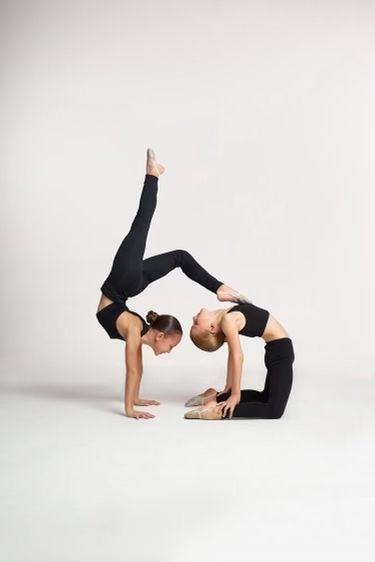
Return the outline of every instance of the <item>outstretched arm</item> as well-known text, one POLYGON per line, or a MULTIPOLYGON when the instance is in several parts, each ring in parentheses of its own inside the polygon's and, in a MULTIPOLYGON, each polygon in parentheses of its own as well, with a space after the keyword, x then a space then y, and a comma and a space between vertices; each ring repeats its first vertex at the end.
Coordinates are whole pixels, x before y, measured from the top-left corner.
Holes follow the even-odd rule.
POLYGON ((135 396, 134 405, 139 406, 160 405, 160 402, 156 400, 152 399, 146 399, 140 398, 139 393, 140 389, 140 385, 143 373, 142 349, 140 346, 139 351, 140 373, 140 375, 136 389, 135 396))
POLYGON ((126 374, 124 390, 124 408, 126 417, 139 418, 151 418, 155 416, 152 413, 137 411, 133 409, 136 402, 138 395, 142 373, 141 341, 139 329, 135 327, 131 327, 128 331, 125 347, 125 356, 126 374))
POLYGON ((241 381, 243 362, 243 354, 239 338, 238 330, 234 321, 229 316, 225 316, 221 323, 221 328, 226 337, 228 345, 227 375, 226 388, 229 386, 231 390, 231 396, 225 401, 220 403, 221 407, 224 412, 223 416, 224 418, 229 411, 229 417, 232 417, 235 406, 240 402, 241 394, 241 381))
POLYGON ((223 390, 219 392, 219 394, 223 394, 227 392, 232 391, 231 390, 233 383, 234 369, 233 370, 234 366, 233 357, 228 351, 227 361, 226 374, 226 381, 225 386, 223 390))

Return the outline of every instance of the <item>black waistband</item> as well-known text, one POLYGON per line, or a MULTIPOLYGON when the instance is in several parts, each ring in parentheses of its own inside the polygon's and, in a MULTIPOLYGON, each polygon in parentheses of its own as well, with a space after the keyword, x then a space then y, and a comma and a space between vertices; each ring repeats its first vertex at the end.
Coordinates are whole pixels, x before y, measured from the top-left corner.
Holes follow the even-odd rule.
POLYGON ((279 345, 292 345, 292 341, 291 338, 287 337, 284 337, 280 338, 273 340, 270 341, 265 344, 265 347, 271 347, 279 345))
POLYGON ((114 302, 125 306, 126 301, 127 299, 125 296, 121 295, 114 289, 110 283, 106 280, 101 287, 101 290, 103 294, 114 302))

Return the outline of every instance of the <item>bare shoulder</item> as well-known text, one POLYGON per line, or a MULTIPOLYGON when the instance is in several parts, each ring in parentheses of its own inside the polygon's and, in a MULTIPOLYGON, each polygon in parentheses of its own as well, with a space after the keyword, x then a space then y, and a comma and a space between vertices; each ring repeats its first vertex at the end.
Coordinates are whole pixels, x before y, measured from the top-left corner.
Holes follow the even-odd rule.
POLYGON ((238 356, 242 356, 242 351, 239 334, 238 321, 237 317, 235 315, 225 314, 222 319, 220 325, 221 329, 225 336, 225 339, 228 345, 228 349, 230 353, 238 356))
POLYGON ((143 326, 141 319, 137 316, 127 311, 125 311, 120 314, 116 320, 116 327, 119 332, 126 342, 131 333, 133 338, 137 334, 140 336, 143 326))
POLYGON ((237 325, 237 319, 235 315, 226 313, 227 314, 224 314, 221 320, 220 326, 222 330, 225 334, 230 333, 235 331, 239 332, 237 325))

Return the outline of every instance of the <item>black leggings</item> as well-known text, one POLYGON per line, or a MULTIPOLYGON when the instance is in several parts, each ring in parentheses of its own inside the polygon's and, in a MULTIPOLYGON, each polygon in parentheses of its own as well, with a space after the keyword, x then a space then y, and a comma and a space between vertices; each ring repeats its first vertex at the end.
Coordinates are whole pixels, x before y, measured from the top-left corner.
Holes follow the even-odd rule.
MULTIPOLYGON (((263 391, 249 390, 242 390, 240 402, 235 408, 233 412, 233 417, 246 418, 279 418, 283 415, 289 396, 292 385, 293 377, 292 365, 294 361, 294 351, 292 342, 290 338, 286 337, 266 343, 265 348, 265 364, 267 368, 267 373, 264 390, 263 391)), ((221 402, 229 398, 230 392, 216 396, 216 401, 221 402)))
POLYGON ((128 233, 120 245, 114 258, 111 270, 101 289, 104 294, 116 302, 124 303, 128 297, 132 297, 140 293, 152 282, 163 277, 175 268, 180 267, 187 276, 207 289, 215 293, 222 282, 210 275, 187 251, 180 249, 174 250, 145 259, 143 260, 148 232, 157 202, 158 180, 156 176, 146 175, 140 199, 138 210, 128 233))

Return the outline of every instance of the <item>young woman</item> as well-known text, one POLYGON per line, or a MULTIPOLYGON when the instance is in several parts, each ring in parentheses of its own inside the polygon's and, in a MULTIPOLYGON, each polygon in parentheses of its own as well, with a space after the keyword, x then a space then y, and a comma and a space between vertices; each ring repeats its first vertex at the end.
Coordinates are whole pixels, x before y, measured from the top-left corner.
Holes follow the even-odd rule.
POLYGON ((200 408, 186 412, 185 419, 222 419, 228 416, 238 418, 279 418, 283 415, 290 393, 293 377, 292 365, 295 357, 292 342, 283 326, 268 311, 247 302, 227 309, 208 310, 204 309, 194 316, 190 332, 191 340, 201 349, 207 351, 216 351, 225 341, 228 345, 227 376, 224 390, 220 393, 211 388, 187 401, 184 406, 201 406, 200 408), (265 342, 265 362, 267 373, 264 391, 240 390, 243 361, 243 355, 239 335, 250 337, 261 337, 265 342))
POLYGON ((138 313, 131 310, 126 306, 127 299, 140 293, 151 283, 178 267, 191 279, 217 295, 218 301, 245 302, 246 298, 236 291, 210 275, 187 251, 178 249, 143 260, 147 237, 152 217, 156 207, 159 176, 165 171, 165 167, 158 163, 153 150, 147 149, 146 174, 137 213, 132 223, 130 230, 120 245, 114 258, 111 270, 101 288, 102 293, 97 309, 96 317, 111 339, 125 340, 125 356, 126 374, 124 394, 124 408, 126 416, 134 418, 151 418, 156 417, 148 412, 134 410, 134 406, 159 405, 158 401, 138 398, 142 373, 142 345, 149 345, 156 355, 169 352, 180 342, 182 335, 181 325, 175 317, 150 311, 146 317, 147 322, 138 313))

